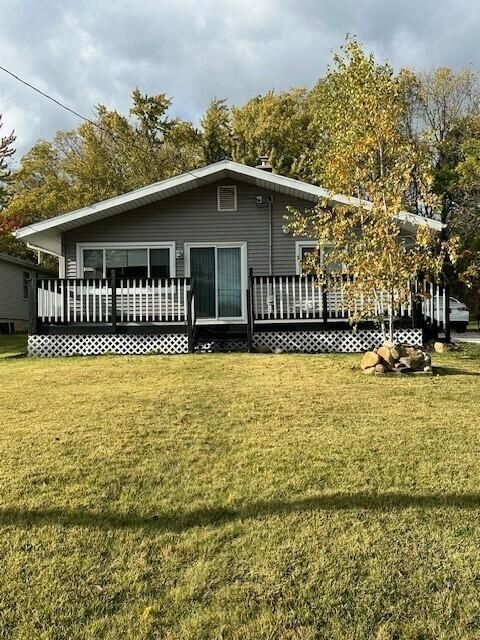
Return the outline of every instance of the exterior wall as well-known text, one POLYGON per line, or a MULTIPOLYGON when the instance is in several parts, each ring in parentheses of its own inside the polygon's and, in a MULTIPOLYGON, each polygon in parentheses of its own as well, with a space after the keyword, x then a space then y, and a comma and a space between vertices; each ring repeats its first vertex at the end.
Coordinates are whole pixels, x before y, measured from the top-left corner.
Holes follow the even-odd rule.
MULTIPOLYGON (((175 241, 177 249, 183 249, 186 242, 247 242, 248 266, 253 268, 255 274, 268 274, 269 264, 269 213, 266 196, 273 194, 273 228, 272 257, 274 274, 294 275, 296 271, 295 241, 300 239, 283 233, 284 217, 288 205, 300 209, 312 207, 313 203, 266 190, 247 183, 227 179, 186 192, 174 197, 121 214, 75 229, 64 234, 63 241, 66 260, 66 277, 77 277, 76 252, 76 243, 89 242, 158 242, 175 241), (237 211, 217 211, 217 188, 218 184, 237 184, 237 211), (264 197, 264 205, 261 209, 255 205, 258 194, 264 197)), ((184 259, 176 259, 176 276, 184 276, 184 259)))
POLYGON ((6 262, 0 259, 0 320, 28 320, 28 299, 23 298, 23 272, 28 271, 28 267, 6 262))

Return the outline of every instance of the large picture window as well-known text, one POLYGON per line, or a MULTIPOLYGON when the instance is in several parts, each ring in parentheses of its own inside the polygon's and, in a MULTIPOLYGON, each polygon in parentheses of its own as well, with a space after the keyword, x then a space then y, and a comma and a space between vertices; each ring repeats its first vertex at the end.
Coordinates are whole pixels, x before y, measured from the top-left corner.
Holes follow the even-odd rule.
POLYGON ((92 246, 80 245, 78 249, 79 268, 80 276, 86 278, 111 278, 113 270, 118 278, 167 278, 175 276, 174 244, 170 243, 161 245, 142 246, 132 245, 118 245, 92 246))

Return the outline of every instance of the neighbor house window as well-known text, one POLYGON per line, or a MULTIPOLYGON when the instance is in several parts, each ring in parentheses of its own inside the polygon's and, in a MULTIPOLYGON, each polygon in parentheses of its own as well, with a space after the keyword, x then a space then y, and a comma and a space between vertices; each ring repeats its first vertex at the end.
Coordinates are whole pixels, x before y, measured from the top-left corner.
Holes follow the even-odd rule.
POLYGON ((80 257, 79 255, 81 274, 86 278, 110 278, 114 270, 118 278, 167 278, 175 276, 174 243, 168 243, 168 246, 148 246, 142 247, 138 246, 112 245, 101 247, 79 247, 80 257))
POLYGON ((29 297, 29 290, 30 272, 23 271, 22 275, 23 287, 23 298, 26 299, 29 297))

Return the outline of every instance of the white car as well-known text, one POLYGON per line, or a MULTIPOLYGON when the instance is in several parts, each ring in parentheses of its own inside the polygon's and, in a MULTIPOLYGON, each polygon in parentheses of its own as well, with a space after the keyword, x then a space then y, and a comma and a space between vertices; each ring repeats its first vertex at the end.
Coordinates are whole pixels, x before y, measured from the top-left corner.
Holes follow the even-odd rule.
MULTIPOLYGON (((450 316, 449 314, 451 329, 458 332, 465 332, 469 322, 469 311, 465 304, 454 297, 449 297, 450 316)), ((438 310, 437 309, 437 300, 434 296, 433 304, 436 317, 439 319, 443 319, 443 302, 442 298, 439 299, 438 310)), ((430 303, 427 300, 427 305, 430 303)))
POLYGON ((469 311, 465 304, 454 297, 449 297, 450 315, 450 324, 451 328, 459 332, 465 332, 467 328, 469 321, 469 311))

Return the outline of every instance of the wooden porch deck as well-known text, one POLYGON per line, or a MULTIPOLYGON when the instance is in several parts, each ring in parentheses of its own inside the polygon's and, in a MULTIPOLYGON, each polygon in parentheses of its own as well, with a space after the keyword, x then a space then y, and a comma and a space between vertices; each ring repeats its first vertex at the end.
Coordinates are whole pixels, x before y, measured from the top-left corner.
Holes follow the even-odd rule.
MULTIPOLYGON (((255 333, 269 331, 339 330, 351 328, 349 312, 346 303, 343 278, 338 278, 327 285, 319 285, 314 276, 275 275, 269 276, 250 273, 245 298, 246 313, 243 321, 220 324, 206 320, 198 323, 195 284, 190 278, 144 279, 119 278, 99 279, 32 279, 30 286, 30 311, 29 334, 34 335, 70 334, 75 335, 112 334, 128 335, 163 334, 185 334, 188 338, 189 350, 194 351, 196 338, 203 333, 221 336, 228 332, 245 337, 250 348, 255 333)), ((448 330, 448 295, 446 287, 424 282, 428 297, 420 303, 415 302, 414 289, 408 303, 396 311, 398 327, 429 328, 434 335, 448 330)), ((386 313, 386 304, 381 300, 376 313, 386 313)), ((364 328, 374 324, 363 323, 364 328)))

